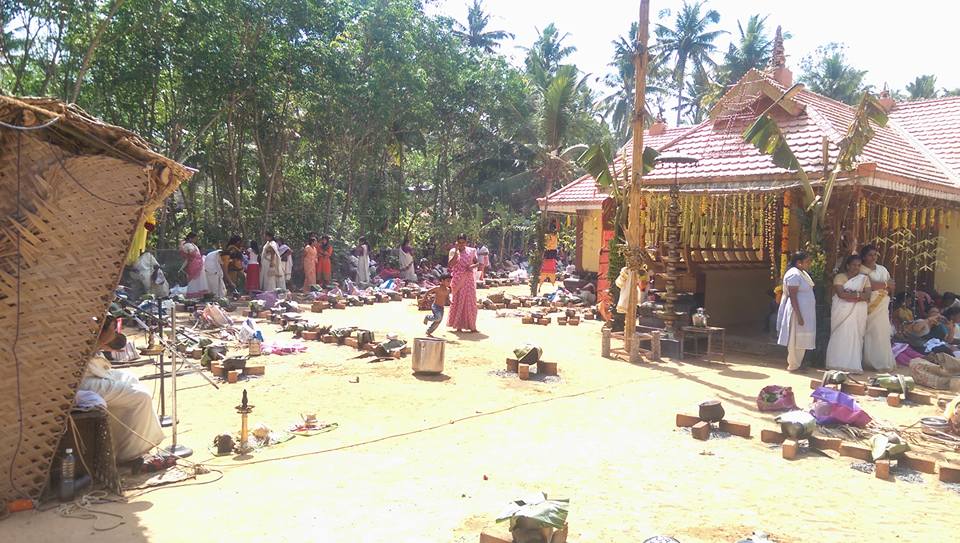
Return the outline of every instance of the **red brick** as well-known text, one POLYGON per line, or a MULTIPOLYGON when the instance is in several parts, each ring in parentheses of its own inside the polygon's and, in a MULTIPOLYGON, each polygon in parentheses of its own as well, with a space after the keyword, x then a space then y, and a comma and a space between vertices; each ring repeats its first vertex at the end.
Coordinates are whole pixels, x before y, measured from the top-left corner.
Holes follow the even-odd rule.
POLYGON ((811 447, 820 450, 829 450, 840 451, 842 440, 838 438, 827 438, 812 436, 808 439, 811 447))
POLYGON ((891 465, 889 460, 877 460, 875 464, 875 474, 876 478, 886 480, 890 480, 890 473, 891 465))
POLYGON ((900 394, 896 393, 889 393, 886 400, 888 406, 895 407, 901 407, 901 399, 900 394))
POLYGON ((514 373, 518 372, 519 363, 518 360, 510 358, 506 358, 506 367, 508 372, 512 372, 514 373))
POLYGON ((871 397, 880 397, 889 394, 887 390, 881 387, 873 387, 871 386, 867 388, 867 395, 871 397))
POLYGON ((228 383, 235 383, 238 381, 239 373, 237 370, 232 370, 227 373, 227 379, 228 383))
POLYGON ((798 455, 799 451, 799 443, 795 440, 787 440, 783 442, 782 449, 782 457, 785 459, 791 460, 795 459, 798 455))
POLYGON ((855 458, 864 461, 872 461, 871 449, 868 447, 853 443, 842 442, 839 451, 842 456, 855 458))
POLYGON ((708 422, 700 421, 693 426, 691 431, 694 438, 696 439, 705 441, 709 439, 711 432, 711 426, 708 422))
POLYGON ((678 413, 676 416, 676 427, 692 427, 701 421, 700 420, 699 417, 691 415, 678 413))
POLYGON ((899 461, 899 464, 911 469, 925 473, 932 474, 936 473, 936 462, 934 458, 907 451, 899 461))
POLYGON ((552 376, 558 375, 558 365, 556 362, 552 362, 539 361, 537 364, 537 373, 541 375, 552 376))
POLYGON ((344 339, 344 345, 355 348, 359 348, 359 343, 356 337, 348 337, 344 339))
POLYGON ((504 522, 505 523, 499 523, 485 528, 481 531, 479 543, 513 543, 513 538, 508 527, 508 523, 504 522))
POLYGON ((960 465, 941 462, 939 465, 939 479, 941 482, 956 483, 960 483, 960 465))
POLYGON ((318 339, 320 335, 318 331, 303 331, 301 334, 303 340, 308 341, 314 341, 318 339))
POLYGON ((866 394, 867 390, 867 385, 862 384, 858 383, 844 383, 841 388, 842 392, 847 394, 858 395, 862 395, 866 394))
POLYGON ((265 375, 265 366, 261 365, 246 365, 243 371, 244 375, 255 375, 260 376, 265 375))
POLYGON ((908 391, 906 394, 906 399, 911 402, 923 405, 932 405, 934 402, 934 397, 930 394, 920 391, 908 391))
POLYGON ((724 420, 719 421, 719 429, 723 431, 739 437, 748 438, 751 436, 751 426, 748 424, 724 420))
POLYGON ((323 336, 322 335, 321 339, 323 343, 328 343, 328 344, 337 342, 337 337, 332 335, 328 334, 323 336))
POLYGON ((763 443, 774 444, 780 444, 785 441, 785 437, 782 433, 772 430, 765 429, 761 431, 761 440, 763 443))
POLYGON ((529 379, 529 366, 525 365, 518 365, 518 375, 521 380, 525 380, 529 379))
POLYGON ((523 317, 522 319, 522 323, 525 324, 534 324, 534 318, 532 317, 523 317))

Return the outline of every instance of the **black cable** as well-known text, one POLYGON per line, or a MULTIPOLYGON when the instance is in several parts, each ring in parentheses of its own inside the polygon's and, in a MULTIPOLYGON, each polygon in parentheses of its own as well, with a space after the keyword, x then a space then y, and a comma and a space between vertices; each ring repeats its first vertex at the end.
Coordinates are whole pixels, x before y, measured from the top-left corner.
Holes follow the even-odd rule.
MULTIPOLYGON (((109 204, 120 207, 143 207, 146 203, 137 203, 133 204, 113 201, 98 195, 93 192, 80 182, 67 168, 63 160, 63 157, 58 155, 54 150, 52 153, 57 160, 65 174, 84 191, 91 196, 96 199, 109 204)), ((145 193, 145 202, 148 197, 148 193, 145 193)))
MULTIPOLYGON (((215 469, 210 469, 209 472, 218 474, 220 476, 215 479, 200 482, 200 481, 190 483, 176 484, 171 484, 151 487, 131 496, 125 496, 126 500, 135 499, 154 491, 173 488, 179 488, 191 486, 200 486, 218 482, 224 478, 224 474, 222 471, 215 469)), ((126 489, 128 491, 134 491, 139 489, 141 487, 134 487, 136 488, 126 489)))
MULTIPOLYGON (((8 476, 11 488, 21 496, 28 497, 19 487, 14 480, 14 469, 22 444, 24 429, 21 382, 20 377, 20 362, 17 351, 21 328, 21 314, 20 310, 21 294, 21 266, 22 262, 21 243, 21 231, 17 227, 16 242, 16 283, 15 326, 14 338, 12 346, 12 352, 15 363, 15 376, 17 400, 18 426, 18 435, 15 449, 10 461, 8 476)), ((17 130, 17 152, 16 163, 17 175, 16 208, 15 220, 19 221, 22 217, 22 211, 21 192, 22 184, 21 167, 22 131, 17 130)))
POLYGON ((55 123, 60 120, 60 117, 54 117, 45 123, 40 125, 32 126, 21 126, 9 124, 4 122, 0 121, 0 126, 10 129, 18 131, 31 131, 43 129, 47 128, 55 123))

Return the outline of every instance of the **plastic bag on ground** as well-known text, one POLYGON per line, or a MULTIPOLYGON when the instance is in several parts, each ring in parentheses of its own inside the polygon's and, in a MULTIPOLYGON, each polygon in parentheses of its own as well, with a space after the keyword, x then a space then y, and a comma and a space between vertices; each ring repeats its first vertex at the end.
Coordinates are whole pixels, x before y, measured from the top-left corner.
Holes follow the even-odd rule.
POLYGON ((811 413, 817 420, 818 424, 824 425, 833 424, 847 424, 863 428, 872 420, 866 412, 862 410, 854 399, 845 393, 824 387, 819 387, 810 395, 815 401, 811 413))

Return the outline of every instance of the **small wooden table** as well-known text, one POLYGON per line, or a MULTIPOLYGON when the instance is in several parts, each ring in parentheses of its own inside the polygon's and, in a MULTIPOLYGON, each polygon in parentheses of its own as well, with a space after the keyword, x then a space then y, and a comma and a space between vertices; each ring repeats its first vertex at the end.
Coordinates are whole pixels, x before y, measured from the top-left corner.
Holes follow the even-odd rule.
POLYGON ((725 363, 725 328, 719 327, 709 327, 683 326, 679 335, 681 357, 685 352, 685 339, 688 333, 695 336, 706 336, 707 340, 707 349, 703 354, 705 359, 710 360, 711 357, 719 355, 719 360, 725 363), (720 338, 720 351, 714 351, 714 344, 713 340, 718 334, 720 338))

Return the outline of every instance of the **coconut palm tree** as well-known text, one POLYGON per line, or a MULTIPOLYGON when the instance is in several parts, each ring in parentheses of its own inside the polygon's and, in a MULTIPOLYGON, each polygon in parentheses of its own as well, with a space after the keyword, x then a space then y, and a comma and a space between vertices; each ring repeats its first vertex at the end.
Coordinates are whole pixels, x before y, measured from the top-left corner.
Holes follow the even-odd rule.
POLYGON ((938 94, 936 87, 936 75, 925 75, 917 76, 913 82, 908 83, 905 90, 908 94, 907 100, 916 100, 936 98, 938 94))
MULTIPOLYGON (((726 32, 721 30, 710 30, 710 26, 719 22, 720 16, 718 12, 712 9, 702 12, 705 1, 702 0, 692 4, 685 2, 676 17, 673 28, 658 23, 655 31, 657 38, 657 48, 664 57, 675 60, 673 72, 677 93, 677 125, 682 121, 683 95, 688 67, 692 66, 696 69, 714 68, 717 63, 709 56, 717 50, 714 40, 726 32)), ((669 11, 662 11, 661 15, 669 15, 669 11)))
MULTIPOLYGON (((608 64, 617 71, 604 77, 604 83, 613 90, 598 103, 599 109, 605 119, 612 127, 619 143, 625 142, 629 139, 632 127, 631 119, 634 105, 635 79, 634 58, 636 50, 638 23, 633 22, 627 36, 621 36, 613 42, 614 50, 613 61, 608 64)), ((648 64, 646 92, 648 96, 663 93, 665 86, 659 82, 666 79, 665 69, 658 55, 651 55, 648 64)), ((651 108, 649 102, 646 107, 649 120, 651 108)))
POLYGON ((798 80, 807 85, 811 91, 818 93, 844 103, 852 105, 856 103, 863 92, 869 88, 863 83, 867 70, 858 70, 848 64, 843 45, 836 43, 831 43, 824 46, 818 47, 814 55, 805 58, 801 64, 803 73, 798 80))
POLYGON ((724 57, 724 64, 720 70, 718 79, 725 85, 730 85, 737 82, 749 69, 761 69, 769 63, 772 46, 772 41, 766 32, 765 23, 768 17, 762 17, 758 14, 753 14, 748 20, 746 28, 738 21, 739 38, 737 43, 731 43, 724 57))
POLYGON ((695 69, 691 80, 686 83, 687 95, 684 99, 683 109, 689 119, 695 123, 702 122, 711 109, 723 95, 725 87, 717 81, 713 74, 705 70, 695 69))
POLYGON ((458 22, 454 23, 457 29, 453 33, 461 38, 471 47, 483 50, 488 53, 492 53, 500 46, 499 42, 508 38, 513 39, 516 35, 502 30, 486 31, 491 16, 483 11, 482 0, 474 0, 468 11, 466 27, 458 22))
POLYGON ((561 34, 554 23, 550 23, 542 31, 538 31, 538 37, 531 48, 524 48, 527 52, 525 63, 528 72, 539 87, 546 88, 553 75, 557 73, 563 61, 577 50, 576 47, 564 45, 564 41, 569 37, 569 33, 561 34))

